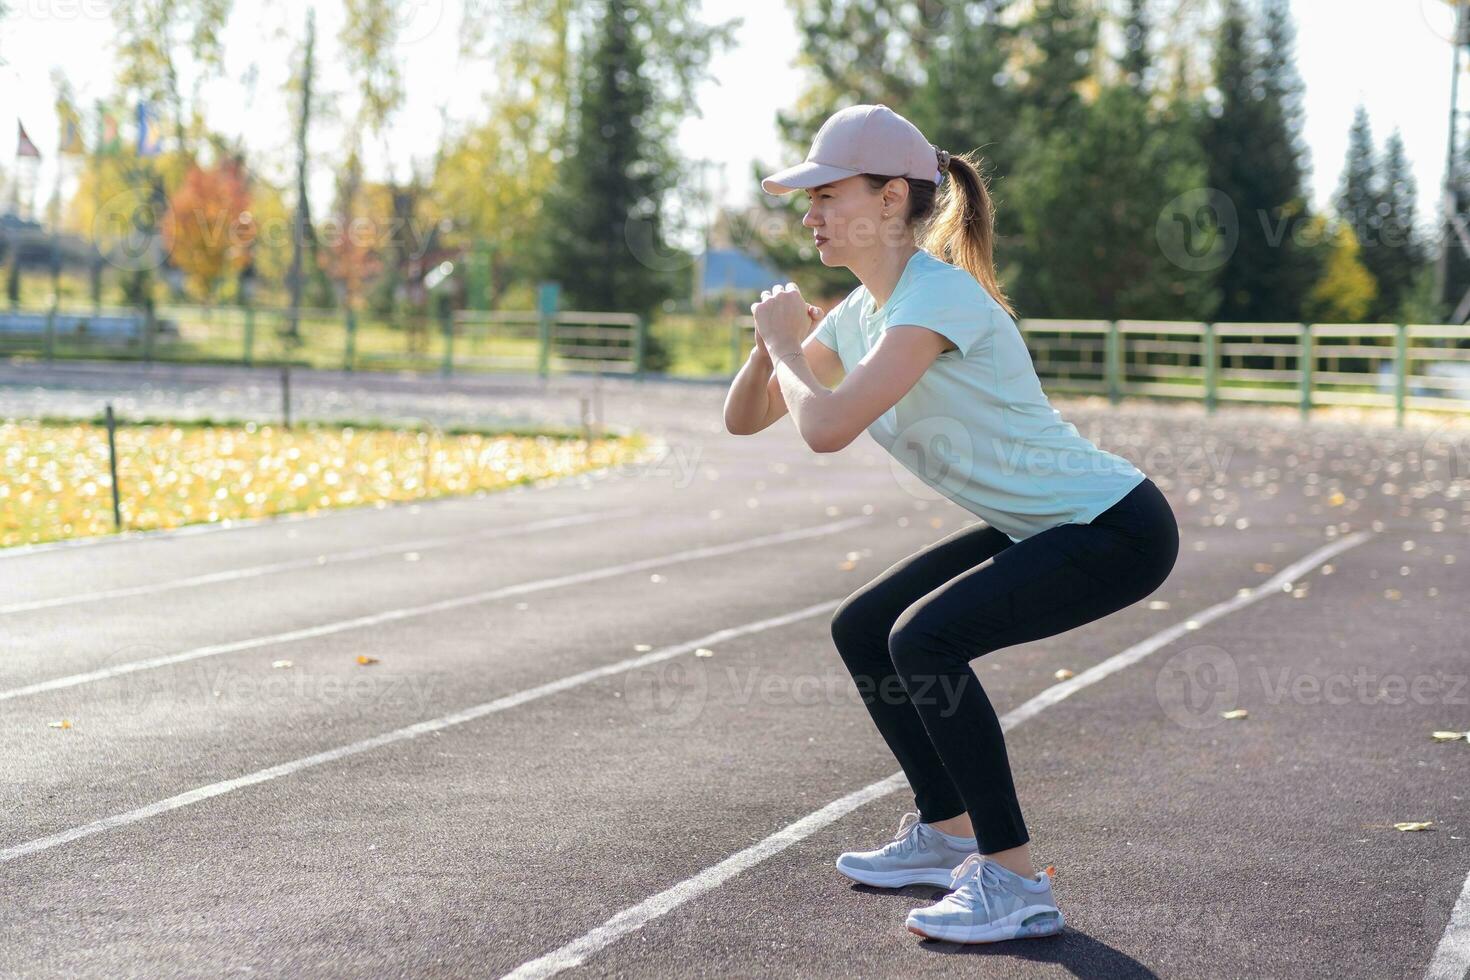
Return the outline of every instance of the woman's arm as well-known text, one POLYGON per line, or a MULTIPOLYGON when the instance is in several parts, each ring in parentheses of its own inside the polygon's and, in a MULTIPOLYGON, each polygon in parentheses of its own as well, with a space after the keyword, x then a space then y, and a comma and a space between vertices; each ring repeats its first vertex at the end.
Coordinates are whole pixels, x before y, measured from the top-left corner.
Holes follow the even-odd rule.
POLYGON ((883 332, 878 342, 835 390, 829 391, 818 383, 802 351, 772 352, 776 378, 802 438, 816 453, 839 452, 859 436, 872 423, 895 405, 913 386, 951 342, 942 334, 917 325, 892 326, 883 332))
POLYGON ((769 385, 772 380, 773 363, 764 343, 757 333, 757 343, 733 381, 724 406, 724 421, 728 432, 737 435, 750 435, 764 427, 763 420, 767 417, 769 405, 769 385))

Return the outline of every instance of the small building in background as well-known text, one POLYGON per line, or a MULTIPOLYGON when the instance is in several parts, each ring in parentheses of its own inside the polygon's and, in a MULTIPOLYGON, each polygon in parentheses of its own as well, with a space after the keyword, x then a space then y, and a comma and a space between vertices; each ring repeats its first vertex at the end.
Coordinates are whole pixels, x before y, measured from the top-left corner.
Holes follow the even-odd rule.
POLYGON ((742 311, 758 298, 761 291, 788 278, 782 271, 771 266, 758 250, 736 239, 732 231, 732 218, 744 217, 751 219, 758 217, 758 209, 753 209, 742 214, 722 207, 706 236, 705 250, 697 258, 693 285, 692 304, 695 310, 721 309, 727 313, 733 310, 742 311))

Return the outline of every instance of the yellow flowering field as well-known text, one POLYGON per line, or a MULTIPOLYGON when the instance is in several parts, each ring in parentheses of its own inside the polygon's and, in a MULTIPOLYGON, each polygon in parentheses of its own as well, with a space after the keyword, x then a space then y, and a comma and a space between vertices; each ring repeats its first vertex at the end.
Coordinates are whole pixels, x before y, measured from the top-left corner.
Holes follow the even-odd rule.
MULTIPOLYGON (((291 430, 265 423, 213 424, 119 423, 116 430, 118 480, 123 530, 139 530, 301 512, 489 490, 635 461, 647 445, 643 437, 589 439, 538 434, 448 433, 296 423, 291 430)), ((101 424, 6 420, 0 423, 0 547, 111 533, 114 529, 106 426, 101 424)))

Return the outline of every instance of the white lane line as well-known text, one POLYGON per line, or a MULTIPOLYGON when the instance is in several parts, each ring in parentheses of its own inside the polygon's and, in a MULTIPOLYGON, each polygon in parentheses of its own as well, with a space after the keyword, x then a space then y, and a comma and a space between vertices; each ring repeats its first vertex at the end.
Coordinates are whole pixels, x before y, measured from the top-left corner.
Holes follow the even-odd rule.
POLYGON ((227 570, 155 583, 0 605, 0 615, 151 594, 178 589, 235 581, 277 573, 361 560, 407 551, 423 551, 461 543, 473 539, 498 537, 578 524, 638 513, 637 507, 618 510, 550 518, 519 525, 368 547, 336 553, 227 570))
POLYGON ((1447 924, 1424 976, 1424 980, 1463 980, 1470 975, 1470 875, 1468 875, 1451 913, 1447 924))
POLYGON ((9 690, 0 690, 0 701, 71 687, 139 671, 230 653, 319 637, 459 608, 498 599, 598 580, 641 570, 734 553, 764 546, 836 533, 873 520, 871 516, 859 516, 816 526, 743 539, 735 542, 686 550, 566 575, 520 583, 418 606, 402 608, 302 629, 198 648, 177 653, 125 663, 86 673, 60 677, 9 690))
POLYGON ((443 716, 235 778, 213 783, 119 814, 0 850, 0 863, 45 850, 110 829, 136 823, 185 806, 343 758, 461 724, 593 681, 746 635, 784 626, 810 617, 835 610, 842 600, 830 600, 780 615, 716 631, 688 641, 572 675, 443 716))
MULTIPOLYGON (((738 873, 756 865, 836 821, 859 806, 909 784, 901 770, 893 775, 866 786, 779 830, 759 842, 621 912, 576 939, 540 957, 523 964, 504 977, 519 980, 548 977, 575 966, 614 941, 720 885, 738 873)), ((1045 708, 1139 660, 1175 638, 1281 590, 1282 583, 1292 580, 1329 558, 1368 539, 1372 532, 1360 531, 1325 546, 1289 566, 1261 586, 1217 604, 1113 656, 1086 671, 1031 698, 1001 717, 1002 731, 1008 731, 1045 708)))

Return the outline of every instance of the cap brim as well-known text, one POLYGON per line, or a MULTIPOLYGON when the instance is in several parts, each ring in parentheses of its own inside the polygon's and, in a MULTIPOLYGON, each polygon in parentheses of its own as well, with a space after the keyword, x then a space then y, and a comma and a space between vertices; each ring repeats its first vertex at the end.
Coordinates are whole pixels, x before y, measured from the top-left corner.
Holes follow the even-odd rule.
POLYGON ((771 194, 784 194, 795 190, 815 187, 856 175, 859 171, 821 164, 810 161, 805 161, 764 178, 761 182, 762 189, 771 194))

